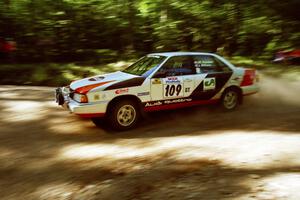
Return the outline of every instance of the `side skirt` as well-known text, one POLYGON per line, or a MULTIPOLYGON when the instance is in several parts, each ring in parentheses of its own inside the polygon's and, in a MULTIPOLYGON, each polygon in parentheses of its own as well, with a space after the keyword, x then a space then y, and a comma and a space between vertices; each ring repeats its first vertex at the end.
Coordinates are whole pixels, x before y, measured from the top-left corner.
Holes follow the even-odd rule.
POLYGON ((220 100, 218 99, 214 99, 212 100, 198 100, 185 102, 177 103, 172 103, 168 104, 164 103, 164 101, 153 102, 153 104, 160 102, 162 104, 160 105, 154 105, 152 107, 150 102, 150 106, 147 106, 147 103, 143 110, 146 112, 150 112, 162 110, 168 110, 181 108, 194 106, 201 105, 214 104, 218 102, 220 100))
POLYGON ((105 113, 92 113, 78 114, 74 113, 80 117, 85 118, 89 118, 104 117, 105 115, 105 113))

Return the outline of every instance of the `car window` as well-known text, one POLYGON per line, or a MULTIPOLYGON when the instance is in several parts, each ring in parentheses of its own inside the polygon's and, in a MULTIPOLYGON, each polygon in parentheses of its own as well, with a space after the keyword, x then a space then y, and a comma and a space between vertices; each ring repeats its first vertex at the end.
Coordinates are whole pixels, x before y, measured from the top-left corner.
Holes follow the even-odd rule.
POLYGON ((164 56, 146 56, 134 63, 124 70, 123 71, 123 72, 127 73, 146 77, 154 71, 158 65, 164 61, 166 57, 164 56))
POLYGON ((224 72, 230 72, 231 70, 228 66, 218 59, 212 56, 206 55, 200 55, 198 56, 194 56, 194 63, 196 70, 197 73, 207 73, 224 72))
POLYGON ((170 76, 174 76, 187 75, 195 74, 196 72, 194 64, 194 61, 192 56, 176 56, 169 58, 164 64, 158 71, 154 76, 154 77, 158 77, 162 78, 170 76))

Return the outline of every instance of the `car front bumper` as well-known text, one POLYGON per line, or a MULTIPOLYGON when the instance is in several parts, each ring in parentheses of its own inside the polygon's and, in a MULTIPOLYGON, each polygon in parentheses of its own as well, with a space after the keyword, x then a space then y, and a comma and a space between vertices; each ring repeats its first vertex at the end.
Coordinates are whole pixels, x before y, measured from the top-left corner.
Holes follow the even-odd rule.
POLYGON ((74 100, 70 97, 70 93, 68 89, 63 87, 61 88, 57 88, 55 91, 55 98, 57 103, 72 113, 76 114, 82 117, 89 118, 98 117, 102 117, 105 115, 108 103, 108 101, 102 101, 90 103, 80 103, 74 100))

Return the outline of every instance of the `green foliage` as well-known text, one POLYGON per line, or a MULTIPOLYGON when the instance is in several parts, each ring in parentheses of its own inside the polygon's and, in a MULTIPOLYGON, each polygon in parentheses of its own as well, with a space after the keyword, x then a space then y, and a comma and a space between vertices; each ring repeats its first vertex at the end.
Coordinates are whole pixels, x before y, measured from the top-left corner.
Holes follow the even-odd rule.
POLYGON ((0 84, 29 85, 36 85, 57 86, 68 85, 71 81, 76 80, 82 79, 82 78, 100 74, 111 72, 123 69, 128 66, 130 62, 119 61, 121 62, 107 64, 103 65, 94 66, 86 65, 81 65, 73 63, 65 64, 50 63, 46 64, 10 64, 0 65, 0 73, 1 75, 0 84))
POLYGON ((111 62, 119 57, 132 58, 148 52, 186 50, 215 52, 220 47, 226 55, 264 55, 271 56, 276 50, 299 48, 300 44, 300 21, 298 11, 300 4, 298 0, 277 1, 273 0, 267 1, 223 0, 219 1, 213 0, 189 0, 183 1, 173 0, 46 0, 8 0, 0 2, 0 37, 13 38, 17 43, 18 49, 15 56, 18 62, 64 62, 92 60, 96 63, 102 63, 111 62))

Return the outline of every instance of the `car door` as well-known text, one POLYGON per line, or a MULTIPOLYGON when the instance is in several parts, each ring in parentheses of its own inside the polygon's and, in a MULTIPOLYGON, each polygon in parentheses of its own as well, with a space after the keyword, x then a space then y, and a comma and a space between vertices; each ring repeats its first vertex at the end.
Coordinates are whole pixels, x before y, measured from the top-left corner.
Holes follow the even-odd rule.
POLYGON ((196 72, 199 76, 195 81, 195 89, 192 94, 193 100, 208 100, 215 96, 223 88, 230 78, 232 76, 233 72, 227 65, 215 57, 210 55, 197 55, 192 59, 194 59, 195 69, 196 67, 196 72))
POLYGON ((151 101, 162 100, 175 99, 189 97, 194 89, 194 82, 196 71, 194 65, 193 56, 173 56, 167 60, 151 79, 151 101))

